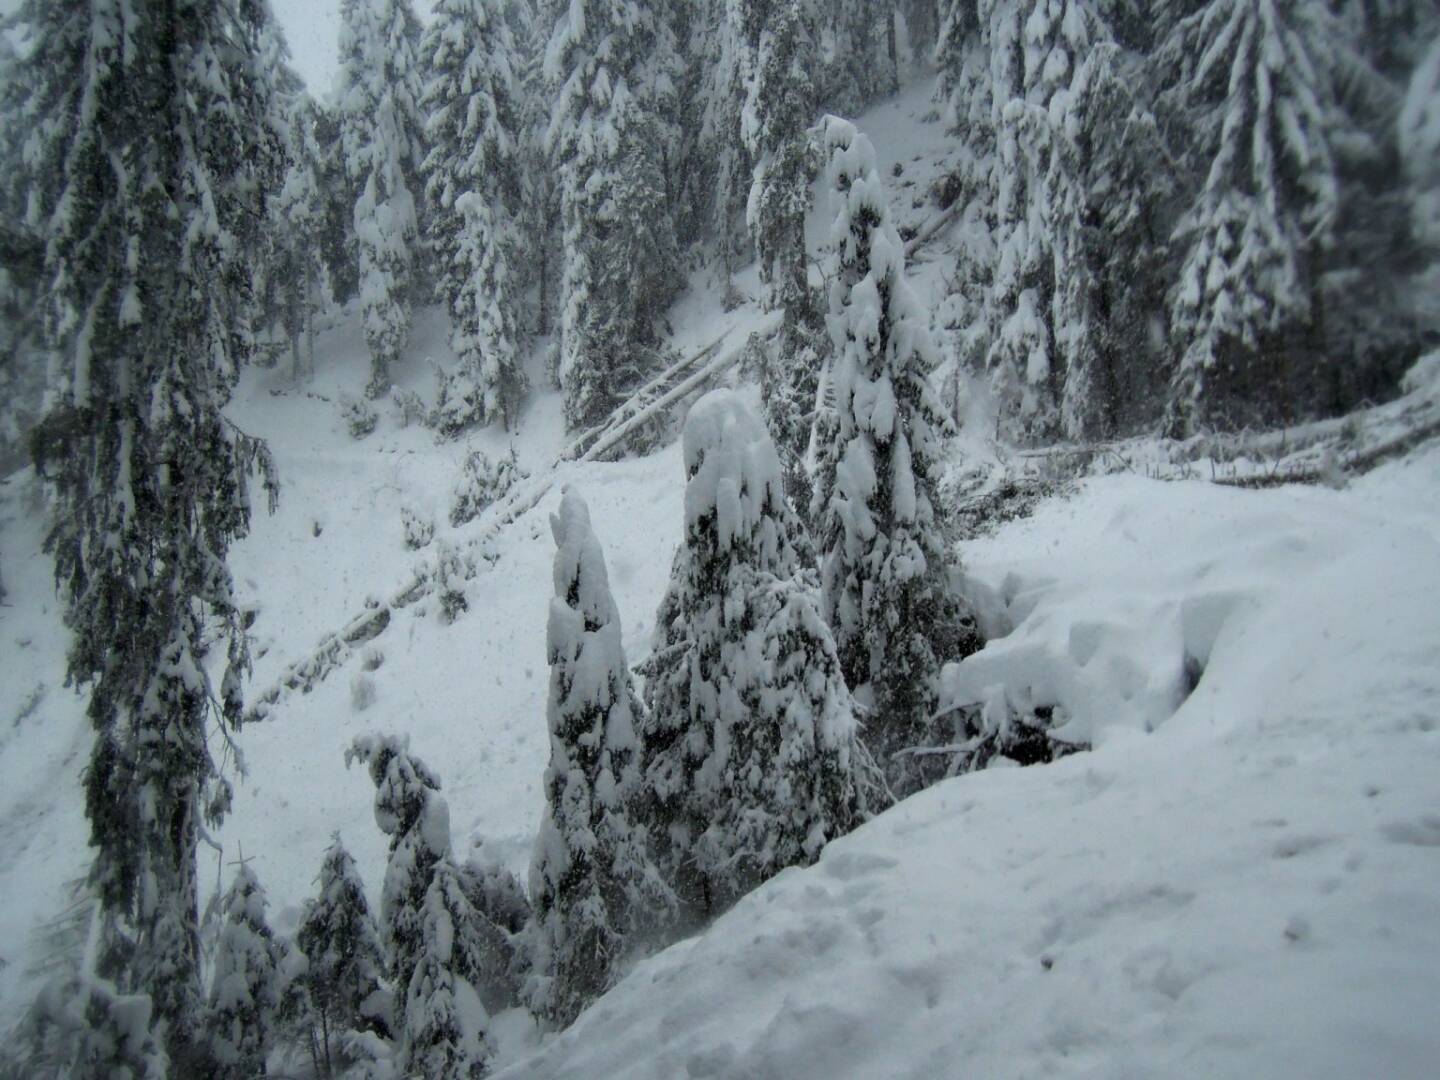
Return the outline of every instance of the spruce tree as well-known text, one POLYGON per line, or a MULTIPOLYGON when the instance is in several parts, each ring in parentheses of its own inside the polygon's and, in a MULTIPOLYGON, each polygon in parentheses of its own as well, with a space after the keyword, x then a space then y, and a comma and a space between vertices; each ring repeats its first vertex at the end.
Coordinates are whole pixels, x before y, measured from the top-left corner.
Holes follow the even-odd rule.
POLYGON ((684 433, 686 530, 657 619, 655 653, 646 673, 646 716, 641 737, 652 825, 665 869, 694 918, 714 915, 785 866, 813 863, 825 842, 850 830, 865 806, 857 776, 860 757, 853 708, 830 632, 822 617, 809 539, 784 498, 779 457, 764 427, 732 392, 715 391, 698 401, 687 418, 684 433))
POLYGON ((667 54, 667 30, 653 3, 636 0, 548 0, 553 29, 544 69, 553 102, 547 144, 552 168, 557 171, 562 217, 563 272, 558 378, 565 395, 565 419, 570 429, 583 429, 602 418, 655 361, 656 323, 678 291, 679 269, 661 154, 664 79, 653 79, 652 56, 667 54))
POLYGON ((267 130, 258 123, 270 90, 246 28, 232 8, 185 0, 123 4, 36 1, 20 11, 33 36, 16 81, 26 89, 4 121, 29 132, 26 150, 27 220, 45 239, 46 339, 53 356, 50 407, 34 441, 38 469, 55 491, 48 537, 72 635, 67 676, 90 690, 88 712, 96 737, 84 785, 94 859, 90 878, 112 928, 94 974, 114 982, 121 995, 150 994, 155 1022, 175 1069, 197 1069, 201 997, 195 853, 202 817, 217 822, 229 805, 229 790, 210 755, 207 726, 230 730, 241 718, 240 680, 248 665, 246 640, 225 560, 229 545, 249 528, 249 472, 268 457, 220 415, 250 344, 248 223, 265 214, 259 177, 269 155, 267 130), (226 647, 229 665, 216 694, 203 657, 217 642, 226 647))
POLYGON ((296 936, 296 945, 307 960, 303 983, 309 1001, 315 1057, 327 1076, 335 1074, 344 1034, 352 1030, 369 1030, 388 1035, 388 994, 382 985, 384 959, 375 922, 371 915, 356 864, 337 836, 325 853, 319 877, 319 895, 307 901, 296 936))
POLYGON ((611 985, 638 944, 637 936, 665 921, 674 900, 649 858, 644 831, 634 817, 640 781, 636 725, 639 709, 624 656, 619 616, 610 592, 603 554, 592 530, 587 507, 578 493, 567 487, 551 526, 557 548, 547 634, 551 681, 547 713, 551 752, 545 777, 546 811, 535 845, 530 881, 535 969, 529 994, 532 1011, 563 1028, 611 985))
POLYGON ((517 263, 521 152, 514 42, 498 8, 488 0, 439 0, 419 48, 428 74, 422 103, 428 115, 426 134, 432 148, 423 165, 430 216, 430 236, 441 290, 447 300, 452 321, 451 345, 460 361, 460 373, 445 383, 445 395, 435 408, 435 425, 442 435, 453 436, 473 425, 498 420, 513 427, 526 382, 521 364, 520 333, 523 312, 517 263))
POLYGON ((336 94, 340 116, 340 145, 347 175, 357 194, 353 214, 362 318, 373 367, 366 393, 374 398, 389 392, 391 365, 398 359, 408 337, 413 304, 423 294, 424 268, 419 247, 422 233, 421 188, 418 173, 425 154, 421 75, 416 53, 421 29, 409 0, 344 0, 341 9, 341 63, 336 94))
POLYGON ((905 279, 903 246, 890 221, 870 142, 845 120, 825 118, 824 143, 829 175, 837 192, 828 322, 835 352, 832 369, 836 423, 832 449, 834 483, 816 488, 825 618, 833 629, 842 669, 852 690, 865 691, 876 713, 866 738, 900 793, 912 785, 904 766, 891 755, 923 740, 937 699, 939 666, 976 648, 974 620, 950 585, 951 560, 942 537, 933 474, 943 416, 925 372, 937 361, 927 318, 905 279))
POLYGON ((215 950, 205 1024, 214 1066, 213 1076, 238 1080, 264 1075, 266 1058, 274 1042, 281 992, 278 964, 282 952, 266 920, 264 892, 250 867, 242 862, 220 904, 225 921, 215 950))

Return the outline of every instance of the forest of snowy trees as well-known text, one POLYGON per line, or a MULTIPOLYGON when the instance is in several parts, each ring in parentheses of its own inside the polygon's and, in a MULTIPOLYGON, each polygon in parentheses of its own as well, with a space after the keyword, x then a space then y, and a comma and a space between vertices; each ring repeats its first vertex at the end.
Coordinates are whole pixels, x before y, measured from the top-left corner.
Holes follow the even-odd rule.
POLYGON ((282 1052, 325 1076, 479 1076, 491 1054, 486 1017, 519 1004, 551 1027, 565 1027, 639 957, 709 922, 758 884, 936 778, 912 751, 946 741, 934 724, 940 670, 983 644, 946 539, 936 460, 958 413, 930 381, 947 361, 994 404, 998 438, 1029 446, 1287 425, 1386 399, 1440 327, 1440 20, 1426 0, 438 0, 424 23, 407 0, 343 0, 336 90, 313 98, 293 71, 268 0, 24 0, 0 33, 0 471, 31 460, 49 495, 49 548, 71 638, 67 677, 87 691, 94 738, 83 781, 93 858, 77 962, 39 996, 11 1052, 15 1075, 257 1076, 282 1052), (653 652, 635 673, 626 660, 602 551, 581 493, 567 489, 553 518, 555 592, 550 601, 547 806, 528 883, 455 854, 441 780, 397 735, 358 738, 344 756, 368 769, 389 854, 379 911, 371 912, 353 860, 336 837, 293 942, 268 928, 262 884, 243 858, 219 903, 214 945, 202 947, 197 845, 232 806, 231 779, 212 749, 240 743, 248 628, 225 557, 249 527, 254 490, 283 494, 267 450, 223 413, 245 364, 313 368, 316 321, 351 305, 370 353, 369 397, 387 397, 418 306, 442 304, 457 365, 415 410, 440 440, 523 421, 526 357, 541 348, 571 432, 589 430, 670 361, 668 313, 695 268, 714 268, 725 289, 754 262, 778 328, 756 342, 764 415, 723 390, 700 399, 684 425, 685 535, 658 611, 653 652), (958 166, 927 195, 960 244, 944 301, 931 311, 906 282, 906 253, 869 140, 848 119, 923 70, 958 166), (821 250, 806 247, 816 207, 830 209, 821 250))

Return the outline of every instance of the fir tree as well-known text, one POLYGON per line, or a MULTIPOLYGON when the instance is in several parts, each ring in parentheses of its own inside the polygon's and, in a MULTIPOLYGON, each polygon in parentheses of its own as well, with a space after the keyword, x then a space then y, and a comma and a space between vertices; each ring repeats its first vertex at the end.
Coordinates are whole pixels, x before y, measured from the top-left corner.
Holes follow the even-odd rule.
POLYGON ((831 634, 822 619, 808 538, 784 499, 779 458, 764 428, 733 393, 716 390, 694 405, 685 423, 686 530, 657 619, 655 653, 646 675, 647 716, 642 732, 646 785, 654 802, 649 814, 666 870, 693 916, 714 915, 785 866, 812 863, 826 841, 848 831, 861 814, 855 720, 831 634))
POLYGON ((442 435, 455 435, 467 427, 497 419, 513 427, 525 385, 519 346, 521 320, 520 283, 516 270, 518 234, 515 224, 521 192, 519 126, 514 41, 497 7, 488 0, 440 0, 420 46, 429 78, 422 102, 428 113, 426 134, 432 148, 423 165, 431 214, 431 243, 452 320, 451 345, 460 361, 460 374, 446 382, 446 394, 436 407, 435 423, 442 435))
POLYGON ((633 816, 640 782, 636 726, 638 709, 621 643, 621 625, 609 587, 603 554, 592 531, 587 506, 573 489, 567 489, 551 525, 557 547, 547 637, 551 674, 547 716, 552 756, 544 778, 547 806, 532 860, 530 891, 534 910, 534 975, 530 990, 531 1009, 558 1026, 568 1026, 586 1005, 610 987, 644 931, 663 921, 674 901, 649 859, 643 831, 633 816))
POLYGON ((296 945, 307 960, 303 983, 309 1003, 309 1018, 314 1024, 308 1035, 315 1045, 314 1057, 327 1076, 335 1074, 343 1036, 349 1030, 369 1030, 388 1035, 388 995, 381 983, 384 959, 375 923, 371 915, 356 864, 337 836, 326 852, 319 876, 319 895, 307 902, 296 936, 296 945))
POLYGON ((661 156, 664 79, 653 78, 652 56, 668 54, 666 29, 652 4, 624 0, 551 0, 546 10, 555 16, 544 68, 553 101, 547 144, 552 166, 557 170, 562 218, 564 268, 562 291, 558 379, 565 393, 565 416, 568 427, 581 430, 610 412, 624 389, 653 364, 657 321, 677 292, 678 266, 661 156))
POLYGON ((214 954, 211 986, 205 1020, 216 1077, 240 1079, 264 1075, 266 1058, 273 1044, 281 993, 278 964, 281 952, 265 917, 265 895, 250 867, 242 862, 221 902, 225 921, 214 954))
POLYGON ((940 664, 965 654, 976 646, 974 622, 949 582, 951 564, 940 531, 933 476, 943 418, 925 371, 936 362, 926 316, 905 279, 903 247, 889 218, 870 142, 847 122, 828 116, 823 124, 828 170, 837 192, 828 323, 835 352, 832 369, 837 427, 830 455, 835 464, 833 484, 817 487, 824 611, 835 636, 841 665, 851 689, 867 688, 876 713, 869 742, 901 791, 911 785, 893 753, 923 740, 936 700, 940 664))
POLYGON ((424 119, 420 108, 421 94, 420 70, 416 53, 421 28, 408 0, 344 0, 341 10, 341 65, 336 96, 340 113, 340 145, 347 175, 357 193, 353 214, 363 321, 373 367, 366 394, 375 398, 389 391, 391 365, 398 359, 408 337, 413 302, 424 293, 418 247, 422 229, 418 170, 424 158, 424 119))
POLYGON ((48 539, 72 634, 67 675, 90 688, 88 711, 97 738, 84 781, 94 858, 91 880, 114 931, 94 976, 113 981, 122 997, 147 992, 174 1068, 197 1068, 200 991, 195 850, 202 817, 218 820, 229 804, 229 786, 219 779, 206 737, 209 719, 228 729, 239 722, 246 641, 225 560, 229 544, 248 530, 250 468, 265 458, 262 446, 238 433, 220 414, 249 346, 248 223, 264 213, 259 177, 268 157, 267 134, 258 123, 270 90, 247 28, 232 7, 185 1, 97 4, 45 0, 21 8, 33 37, 16 81, 26 88, 5 121, 26 131, 27 223, 45 239, 46 339, 53 354, 49 409, 35 439, 37 466, 55 492, 48 539), (229 664, 217 696, 202 661, 213 641, 226 645, 229 664))

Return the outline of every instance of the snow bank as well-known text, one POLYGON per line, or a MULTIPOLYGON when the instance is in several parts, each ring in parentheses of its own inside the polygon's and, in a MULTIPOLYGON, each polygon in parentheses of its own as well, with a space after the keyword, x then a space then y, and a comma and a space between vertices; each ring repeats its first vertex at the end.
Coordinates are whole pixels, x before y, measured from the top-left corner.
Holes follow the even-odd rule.
POLYGON ((1013 632, 952 673, 951 682, 1039 676, 1044 663, 1059 668, 1047 685, 1100 740, 1099 749, 1044 768, 995 770, 942 783, 828 847, 816 868, 783 872, 704 933, 644 963, 572 1027, 502 1077, 1081 1076, 1428 1077, 1440 1055, 1440 1032, 1430 1019, 1440 982, 1440 818, 1434 801, 1440 756, 1440 522, 1433 497, 1418 513, 1409 497, 1416 485, 1440 487, 1440 452, 1371 475, 1345 492, 1312 489, 1256 493, 1117 477, 1099 481, 965 552, 972 574, 994 587, 1013 632), (1198 684, 1176 710, 1186 652, 1203 665, 1198 684))

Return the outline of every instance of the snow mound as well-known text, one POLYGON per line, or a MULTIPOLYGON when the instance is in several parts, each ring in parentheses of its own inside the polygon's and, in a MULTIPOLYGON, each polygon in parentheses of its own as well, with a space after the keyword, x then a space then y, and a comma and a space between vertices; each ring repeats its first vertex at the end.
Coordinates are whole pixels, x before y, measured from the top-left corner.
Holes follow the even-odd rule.
POLYGON ((1350 1076, 1427 1077, 1440 1056, 1440 1030, 1429 1020, 1440 983, 1440 817, 1433 802, 1440 759, 1440 518, 1415 511, 1407 493, 1440 480, 1440 452, 1370 475, 1346 491, 1249 492, 1109 477, 966 550, 972 575, 993 586, 1013 632, 952 672, 951 684, 1028 679, 1035 697, 1054 696, 1101 737, 1096 750, 1042 768, 993 770, 941 783, 828 847, 815 868, 782 872, 703 933, 643 963, 567 1031, 499 1075, 517 1077, 1350 1076), (1178 710, 1186 654, 1204 669, 1178 710), (1169 718, 1152 736, 1135 729, 1169 718), (1040 688, 1042 666, 1060 669, 1040 688))

